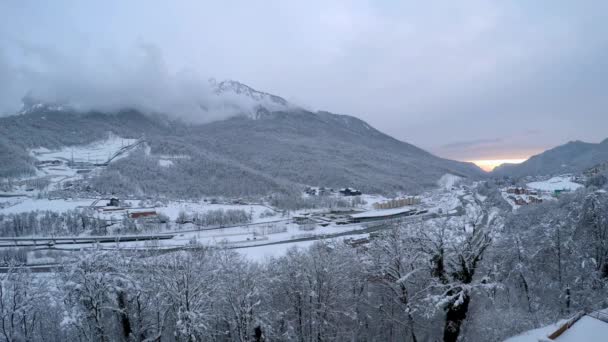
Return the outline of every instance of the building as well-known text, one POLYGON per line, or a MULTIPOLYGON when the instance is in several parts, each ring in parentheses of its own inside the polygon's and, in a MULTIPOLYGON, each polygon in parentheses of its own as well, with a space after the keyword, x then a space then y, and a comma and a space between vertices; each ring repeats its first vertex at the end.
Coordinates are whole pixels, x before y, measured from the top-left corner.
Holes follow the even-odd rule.
POLYGON ((340 194, 344 196, 358 196, 362 194, 361 191, 355 189, 349 188, 344 188, 339 191, 340 194))
POLYGON ((332 188, 322 187, 317 188, 313 187, 306 187, 304 191, 307 194, 311 196, 322 196, 331 195, 334 191, 332 188))
POLYGON ((304 215, 300 216, 294 216, 293 218, 293 222, 299 225, 304 225, 306 224, 317 223, 309 217, 304 215))
POLYGON ((152 211, 154 210, 150 211, 141 211, 129 212, 128 216, 130 217, 128 218, 135 219, 149 217, 153 217, 157 216, 157 215, 156 211, 152 211))
POLYGON ((406 217, 418 214, 418 212, 416 209, 402 208, 397 208, 393 209, 379 210, 375 210, 354 214, 348 215, 348 223, 357 223, 368 222, 406 217))
POLYGON ((317 192, 319 196, 329 195, 333 193, 335 191, 331 188, 330 188, 323 187, 319 188, 317 192))
POLYGON ((522 195, 536 195, 538 194, 537 191, 529 189, 522 187, 509 187, 506 192, 509 194, 522 195))
POLYGON ((111 206, 118 207, 120 206, 120 202, 118 198, 114 197, 111 197, 109 201, 107 205, 107 206, 111 206))
POLYGON ((529 203, 526 200, 518 196, 515 200, 516 201, 514 201, 516 205, 523 206, 521 205, 526 205, 529 203))
POLYGON ((536 204, 541 203, 544 201, 540 198, 535 196, 529 196, 528 199, 529 199, 529 203, 532 204, 536 204))
POLYGON ((370 240, 369 238, 365 237, 361 238, 348 238, 344 240, 344 243, 350 246, 355 248, 361 246, 363 246, 369 244, 370 240))
POLYGON ((307 194, 311 196, 313 196, 317 195, 317 190, 315 188, 307 187, 306 187, 304 191, 307 194))

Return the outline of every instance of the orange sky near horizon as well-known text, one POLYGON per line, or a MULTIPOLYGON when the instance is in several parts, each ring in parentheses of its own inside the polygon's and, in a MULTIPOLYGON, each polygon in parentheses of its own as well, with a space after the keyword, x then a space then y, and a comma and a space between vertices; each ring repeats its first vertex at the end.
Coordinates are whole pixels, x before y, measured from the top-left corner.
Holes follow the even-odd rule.
POLYGON ((492 159, 476 160, 472 160, 468 161, 471 162, 475 164, 485 171, 489 172, 491 171, 498 166, 505 163, 510 163, 517 164, 521 163, 526 160, 528 159, 526 158, 521 158, 517 159, 492 159))

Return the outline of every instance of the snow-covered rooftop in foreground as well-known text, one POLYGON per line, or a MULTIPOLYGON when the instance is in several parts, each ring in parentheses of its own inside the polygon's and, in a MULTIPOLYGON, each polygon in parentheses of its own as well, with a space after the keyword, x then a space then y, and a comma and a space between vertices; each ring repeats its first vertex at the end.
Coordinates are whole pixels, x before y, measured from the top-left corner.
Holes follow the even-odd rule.
POLYGON ((563 320, 553 324, 540 328, 528 331, 516 336, 509 338, 504 342, 548 342, 552 341, 563 342, 603 342, 608 341, 608 309, 597 311, 583 316, 576 320, 576 318, 571 319, 571 326, 560 334, 559 331, 569 320, 563 320), (548 337, 554 334, 558 335, 551 338, 548 337))
POLYGON ((571 181, 571 177, 559 176, 545 181, 531 182, 526 185, 530 188, 545 191, 568 190, 573 191, 584 186, 582 185, 571 181))
POLYGON ((553 340, 560 342, 579 342, 583 341, 588 342, 604 342, 608 340, 608 323, 598 319, 588 316, 584 316, 579 320, 570 328, 553 340))
POLYGON ((561 325, 565 323, 565 319, 556 323, 543 327, 527 331, 520 334, 516 336, 510 337, 503 342, 539 342, 544 340, 542 339, 547 339, 547 336, 557 330, 561 325))

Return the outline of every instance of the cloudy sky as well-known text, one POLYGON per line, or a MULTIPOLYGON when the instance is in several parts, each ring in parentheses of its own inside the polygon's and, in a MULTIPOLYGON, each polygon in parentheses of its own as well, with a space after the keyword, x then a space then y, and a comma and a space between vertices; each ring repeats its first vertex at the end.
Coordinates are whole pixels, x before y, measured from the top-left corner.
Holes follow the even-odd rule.
POLYGON ((18 109, 21 97, 28 92, 47 98, 85 103, 93 107, 111 103, 149 102, 162 109, 174 107, 187 111, 181 103, 189 94, 201 91, 200 84, 209 77, 238 80, 260 90, 274 93, 305 107, 358 116, 384 132, 445 157, 463 160, 522 158, 570 140, 601 141, 608 136, 608 21, 604 20, 608 9, 607 1, 348 1, 315 0, 303 1, 117 1, 10 1, 0 2, 0 113, 8 114, 18 109))

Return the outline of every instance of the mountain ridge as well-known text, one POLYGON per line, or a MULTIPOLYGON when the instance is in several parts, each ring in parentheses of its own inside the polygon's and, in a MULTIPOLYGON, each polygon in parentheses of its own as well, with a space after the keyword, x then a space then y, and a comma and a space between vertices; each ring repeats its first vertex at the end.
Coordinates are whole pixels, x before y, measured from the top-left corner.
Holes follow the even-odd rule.
MULTIPOLYGON (((183 122, 160 115, 144 114, 136 110, 126 110, 110 113, 94 111, 82 113, 65 106, 32 104, 18 116, 0 118, 0 132, 25 156, 29 149, 42 146, 50 148, 88 143, 110 132, 122 137, 137 138, 145 135, 151 154, 130 156, 111 164, 98 179, 90 181, 99 192, 133 192, 182 196, 189 191, 191 196, 208 195, 246 195, 270 193, 302 185, 315 185, 335 187, 353 186, 369 192, 418 192, 436 185, 436 181, 445 173, 474 178, 483 177, 483 172, 473 164, 443 159, 415 146, 382 133, 364 121, 354 117, 322 111, 312 112, 290 104, 278 96, 257 91, 240 83, 226 83, 221 89, 258 101, 257 111, 253 117, 249 111, 226 119, 200 124, 183 122), (168 168, 157 167, 160 155, 187 155, 189 159, 174 161, 174 167, 168 168), (269 100, 285 108, 276 111, 266 108, 269 100)), ((21 158, 18 170, 22 170, 28 158, 21 158)))
POLYGON ((547 175, 555 175, 567 173, 576 173, 581 172, 593 166, 608 160, 608 139, 604 139, 601 143, 591 143, 578 140, 568 142, 564 144, 552 148, 531 157, 527 160, 519 164, 502 164, 490 173, 494 176, 504 176, 517 177, 547 175))

